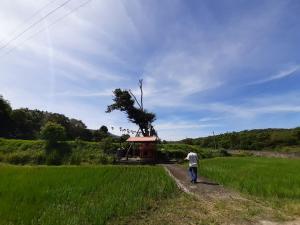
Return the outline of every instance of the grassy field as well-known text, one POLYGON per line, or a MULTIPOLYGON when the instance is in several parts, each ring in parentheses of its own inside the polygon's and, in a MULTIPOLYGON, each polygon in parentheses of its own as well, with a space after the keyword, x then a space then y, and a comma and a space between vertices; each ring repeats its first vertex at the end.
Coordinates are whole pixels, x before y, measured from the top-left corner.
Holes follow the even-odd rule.
POLYGON ((176 184, 168 177, 162 168, 158 167, 130 167, 122 166, 76 167, 26 167, 0 166, 0 219, 0 225, 28 225, 41 224, 45 225, 100 224, 104 224, 114 218, 124 217, 139 213, 157 204, 160 200, 172 195, 177 192, 176 184))
POLYGON ((269 200, 270 200, 282 207, 289 207, 296 214, 300 215, 300 159, 282 159, 274 158, 252 157, 228 157, 226 158, 217 158, 204 160, 200 162, 200 171, 201 175, 208 177, 224 185, 240 191, 244 193, 249 194, 269 200))

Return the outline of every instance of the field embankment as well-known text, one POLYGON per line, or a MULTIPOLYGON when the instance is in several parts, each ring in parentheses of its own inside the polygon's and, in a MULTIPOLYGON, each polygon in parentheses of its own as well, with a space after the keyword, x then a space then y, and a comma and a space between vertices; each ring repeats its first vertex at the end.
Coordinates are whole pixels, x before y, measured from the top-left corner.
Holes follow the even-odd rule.
POLYGON ((97 225, 106 224, 110 219, 126 217, 136 213, 140 213, 155 205, 162 200, 174 195, 177 191, 176 185, 161 167, 129 167, 125 166, 121 167, 117 166, 83 167, 28 167, 0 166, 0 175, 1 179, 0 188, 1 197, 0 206, 0 225, 17 225, 21 224, 26 225, 46 225, 97 224, 97 225))
POLYGON ((169 160, 174 159, 179 161, 183 161, 183 160, 187 155, 190 151, 195 152, 202 158, 211 158, 224 156, 228 156, 228 154, 226 151, 217 149, 218 150, 215 150, 211 148, 204 148, 196 145, 192 145, 179 143, 171 143, 169 144, 162 144, 158 145, 158 150, 159 158, 169 160))
POLYGON ((105 164, 110 163, 114 160, 112 155, 106 154, 116 148, 114 143, 108 143, 80 141, 70 141, 62 142, 53 147, 53 149, 48 150, 45 141, 39 140, 28 140, 6 139, 0 138, 0 162, 21 165, 31 164, 34 165, 41 165, 45 164, 52 165, 71 164, 75 165, 84 164, 105 164))
MULTIPOLYGON (((45 165, 43 164, 52 165, 60 165, 65 164, 65 165, 96 164, 109 164, 115 162, 116 152, 119 147, 120 149, 120 143, 108 141, 96 142, 91 142, 78 140, 74 141, 66 141, 60 142, 54 146, 49 150, 45 141, 41 140, 28 140, 8 139, 0 138, 0 162, 5 163, 21 165, 45 165)), ((226 156, 227 152, 223 150, 216 150, 185 144, 158 144, 157 149, 157 157, 159 161, 163 161, 174 160, 181 161, 185 158, 189 151, 197 152, 201 158, 209 158, 221 156, 226 156)), ((126 143, 122 143, 123 147, 126 148, 126 143)))

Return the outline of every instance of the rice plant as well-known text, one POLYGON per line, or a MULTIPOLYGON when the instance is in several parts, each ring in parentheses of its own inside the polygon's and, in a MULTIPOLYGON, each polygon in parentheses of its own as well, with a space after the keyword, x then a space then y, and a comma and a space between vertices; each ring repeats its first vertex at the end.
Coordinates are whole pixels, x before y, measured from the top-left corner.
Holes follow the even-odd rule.
POLYGON ((123 166, 65 167, 30 167, 0 166, 0 224, 3 225, 36 225, 66 225, 93 224, 101 225, 113 218, 127 216, 136 213, 140 213, 157 203, 161 199, 166 198, 176 192, 176 186, 161 167, 139 166, 132 167, 128 166, 123 166))

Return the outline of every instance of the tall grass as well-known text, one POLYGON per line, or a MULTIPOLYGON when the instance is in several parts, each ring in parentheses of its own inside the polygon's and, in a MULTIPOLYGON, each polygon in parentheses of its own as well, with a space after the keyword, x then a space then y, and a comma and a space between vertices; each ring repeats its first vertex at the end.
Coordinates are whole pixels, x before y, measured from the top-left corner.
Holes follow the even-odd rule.
POLYGON ((284 199, 291 200, 300 200, 300 160, 296 159, 262 158, 264 157, 231 157, 229 158, 217 158, 204 160, 200 162, 200 174, 211 178, 225 185, 236 189, 242 192, 266 198, 284 199))
POLYGON ((126 216, 138 212, 151 206, 161 199, 166 198, 176 191, 176 186, 172 180, 167 176, 162 168, 158 167, 129 167, 111 166, 89 167, 22 167, 0 166, 0 225, 18 225, 22 224, 27 225, 68 225, 95 224, 99 225, 104 224, 112 218, 126 216))

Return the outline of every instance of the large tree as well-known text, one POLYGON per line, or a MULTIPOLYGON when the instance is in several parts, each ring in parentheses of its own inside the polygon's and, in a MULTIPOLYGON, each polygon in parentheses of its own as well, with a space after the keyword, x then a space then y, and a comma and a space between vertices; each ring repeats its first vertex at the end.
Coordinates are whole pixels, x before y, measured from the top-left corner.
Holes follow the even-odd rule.
POLYGON ((114 103, 108 106, 106 112, 109 113, 115 110, 118 110, 126 113, 129 121, 135 123, 139 128, 143 136, 147 136, 156 135, 156 133, 152 125, 153 122, 155 121, 156 117, 154 113, 149 112, 143 108, 143 102, 142 81, 140 81, 141 97, 140 103, 135 97, 130 90, 126 90, 116 89, 113 92, 114 96, 113 101, 114 103), (134 104, 137 103, 138 107, 134 104))
POLYGON ((12 123, 11 116, 12 109, 8 101, 6 101, 0 94, 0 137, 7 137, 10 135, 12 123))

